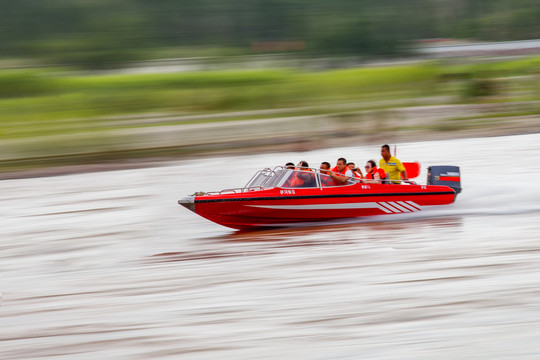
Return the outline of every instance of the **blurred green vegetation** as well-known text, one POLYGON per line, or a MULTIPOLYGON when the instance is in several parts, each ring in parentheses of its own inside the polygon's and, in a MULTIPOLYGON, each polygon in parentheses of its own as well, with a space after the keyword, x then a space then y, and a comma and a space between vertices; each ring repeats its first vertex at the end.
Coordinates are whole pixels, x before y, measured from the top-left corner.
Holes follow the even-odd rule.
POLYGON ((99 130, 110 127, 110 119, 102 118, 124 115, 129 116, 152 113, 194 114, 284 108, 367 99, 382 99, 395 97, 396 92, 402 92, 406 97, 425 95, 418 91, 436 79, 436 69, 431 64, 376 68, 307 72, 288 70, 220 71, 167 74, 81 76, 55 74, 48 71, 14 71, 0 72, 0 124, 4 129, 3 138, 38 136, 53 133, 64 133, 77 132, 83 129, 99 130))
MULTIPOLYGON (((497 84, 507 77, 537 74, 540 70, 540 57, 525 59, 456 65, 434 62, 426 62, 407 65, 319 71, 303 71, 288 69, 212 71, 165 74, 114 75, 81 75, 55 70, 10 70, 0 71, 0 125, 12 129, 3 131, 4 138, 22 135, 19 129, 26 123, 31 123, 34 135, 41 135, 48 122, 64 120, 81 124, 87 121, 90 128, 93 120, 84 120, 104 117, 156 113, 177 113, 184 114, 286 108, 328 103, 380 100, 430 96, 462 96, 464 101, 505 92, 505 101, 512 101, 512 94, 497 84)), ((533 100, 538 94, 534 92, 528 95, 513 89, 516 100, 533 100)), ((526 86, 532 80, 522 79, 519 86, 526 86)))
MULTIPOLYGON (((362 111, 375 111, 374 116, 386 117, 385 110, 398 107, 440 104, 489 103, 520 104, 514 107, 507 106, 474 116, 448 117, 448 121, 432 125, 435 131, 465 129, 474 126, 490 126, 502 117, 540 114, 540 81, 540 56, 521 59, 472 63, 439 62, 431 61, 392 66, 316 71, 289 69, 208 71, 182 73, 115 75, 94 74, 84 75, 69 70, 54 68, 0 71, 0 146, 6 158, 10 156, 4 151, 13 152, 13 157, 32 167, 45 165, 38 155, 45 149, 48 164, 100 161, 117 157, 178 153, 186 150, 179 148, 157 150, 159 142, 138 149, 126 129, 148 129, 161 126, 194 124, 235 120, 242 121, 294 116, 315 115, 335 116, 352 121, 363 121, 362 111)), ((2 171, 19 168, 21 163, 2 162, 2 171)), ((414 126, 405 128, 414 131, 414 126)))

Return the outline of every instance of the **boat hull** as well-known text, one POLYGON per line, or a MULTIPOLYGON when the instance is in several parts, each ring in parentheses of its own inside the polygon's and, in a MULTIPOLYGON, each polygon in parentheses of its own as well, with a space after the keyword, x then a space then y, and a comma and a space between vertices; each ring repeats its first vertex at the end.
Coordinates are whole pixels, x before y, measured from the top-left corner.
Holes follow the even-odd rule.
POLYGON ((292 224, 320 222, 332 220, 409 213, 422 211, 423 207, 450 204, 455 200, 456 194, 454 190, 446 186, 426 185, 372 185, 358 184, 351 186, 320 188, 309 188, 289 189, 277 188, 228 194, 193 196, 180 199, 179 203, 192 211, 205 218, 221 225, 236 229, 248 229, 266 227, 287 226, 292 224))

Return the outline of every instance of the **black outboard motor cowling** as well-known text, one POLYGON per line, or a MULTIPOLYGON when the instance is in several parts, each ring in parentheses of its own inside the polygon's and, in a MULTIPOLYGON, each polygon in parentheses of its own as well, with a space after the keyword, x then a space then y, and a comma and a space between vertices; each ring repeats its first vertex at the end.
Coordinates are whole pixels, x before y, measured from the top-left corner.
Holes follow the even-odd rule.
POLYGON ((430 166, 428 168, 427 185, 444 185, 449 187, 453 189, 456 193, 456 195, 460 193, 462 189, 460 182, 460 170, 458 166, 430 166))

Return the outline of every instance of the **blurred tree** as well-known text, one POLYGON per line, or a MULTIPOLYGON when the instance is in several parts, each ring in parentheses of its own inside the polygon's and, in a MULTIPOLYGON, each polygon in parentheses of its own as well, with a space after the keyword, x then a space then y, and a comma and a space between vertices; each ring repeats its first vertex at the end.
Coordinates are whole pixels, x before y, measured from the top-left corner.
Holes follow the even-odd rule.
POLYGON ((540 13, 540 2, 536 0, 494 0, 487 2, 480 0, 336 0, 330 2, 326 0, 120 0, 111 1, 101 0, 5 0, 0 3, 0 55, 4 57, 34 57, 58 63, 70 63, 93 67, 109 66, 119 61, 153 57, 151 52, 165 48, 205 47, 218 49, 225 47, 248 50, 253 42, 304 41, 308 52, 314 54, 354 54, 364 56, 391 56, 405 54, 407 42, 423 38, 444 37, 471 38, 478 40, 506 40, 540 38, 540 28, 537 24, 540 13))

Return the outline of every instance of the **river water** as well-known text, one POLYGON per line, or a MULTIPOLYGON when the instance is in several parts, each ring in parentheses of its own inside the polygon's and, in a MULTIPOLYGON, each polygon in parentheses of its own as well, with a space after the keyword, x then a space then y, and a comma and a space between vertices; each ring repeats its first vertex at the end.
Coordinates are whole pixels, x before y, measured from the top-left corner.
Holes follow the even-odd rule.
POLYGON ((2 181, 0 185, 1 217, 0 266, 2 301, 0 309, 0 359, 10 359, 388 359, 540 359, 540 134, 516 136, 409 143, 398 145, 398 157, 405 161, 421 160, 424 169, 418 181, 425 183, 427 165, 460 165, 463 191, 452 205, 433 211, 348 223, 241 233, 210 223, 176 204, 178 198, 192 193, 244 185, 258 168, 306 160, 313 166, 344 156, 362 166, 369 158, 379 159, 379 146, 360 146, 295 153, 264 154, 175 162, 151 168, 2 181))

